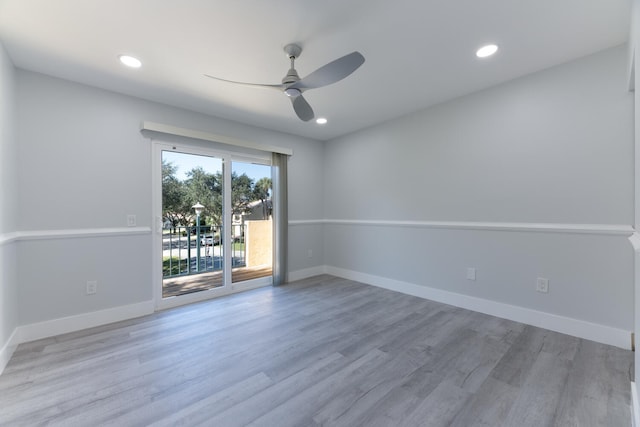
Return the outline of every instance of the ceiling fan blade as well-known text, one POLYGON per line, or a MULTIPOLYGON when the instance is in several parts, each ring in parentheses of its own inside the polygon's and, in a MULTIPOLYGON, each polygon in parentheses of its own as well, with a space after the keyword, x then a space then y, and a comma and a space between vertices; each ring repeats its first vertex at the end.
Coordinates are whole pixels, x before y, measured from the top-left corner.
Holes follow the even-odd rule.
POLYGON ((311 107, 301 94, 295 97, 291 97, 292 104, 295 112, 300 119, 306 122, 314 118, 314 113, 311 107))
POLYGON ((288 87, 304 90, 317 88, 329 85, 339 81, 351 74, 365 62, 365 57, 356 51, 335 60, 323 66, 297 82, 288 87))
POLYGON ((219 81, 247 86, 265 88, 269 89, 284 90, 286 86, 282 84, 271 85, 267 84, 258 84, 243 82, 235 81, 224 79, 206 74, 204 74, 205 76, 219 81))

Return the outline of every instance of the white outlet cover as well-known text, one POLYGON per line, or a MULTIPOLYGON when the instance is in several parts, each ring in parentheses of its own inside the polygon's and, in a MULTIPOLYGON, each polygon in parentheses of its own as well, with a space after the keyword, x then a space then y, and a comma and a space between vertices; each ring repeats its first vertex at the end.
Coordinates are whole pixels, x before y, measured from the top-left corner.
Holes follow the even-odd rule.
POLYGON ((469 280, 475 281, 476 279, 476 269, 474 268, 467 268, 467 273, 466 278, 469 280))
POLYGON ((128 215, 127 216, 127 226, 132 227, 136 226, 136 215, 130 214, 128 215))

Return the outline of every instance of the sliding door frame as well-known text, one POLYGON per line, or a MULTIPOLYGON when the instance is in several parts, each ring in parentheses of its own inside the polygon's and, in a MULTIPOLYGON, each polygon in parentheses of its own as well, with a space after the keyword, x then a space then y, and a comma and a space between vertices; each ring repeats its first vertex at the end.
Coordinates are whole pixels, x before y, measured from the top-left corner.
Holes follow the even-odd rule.
POLYGON ((200 301, 254 288, 271 285, 273 281, 273 276, 250 280, 246 282, 232 283, 232 246, 223 245, 223 286, 175 297, 163 298, 162 285, 162 236, 163 228, 162 205, 162 151, 168 151, 218 158, 222 159, 223 183, 223 231, 222 242, 231 242, 231 225, 232 221, 231 196, 231 187, 232 161, 257 163, 271 166, 271 160, 268 152, 263 156, 241 153, 226 150, 222 150, 217 147, 207 147, 196 142, 192 143, 186 142, 175 143, 158 140, 152 140, 152 222, 153 226, 152 241, 152 270, 153 294, 156 310, 160 310, 200 301))

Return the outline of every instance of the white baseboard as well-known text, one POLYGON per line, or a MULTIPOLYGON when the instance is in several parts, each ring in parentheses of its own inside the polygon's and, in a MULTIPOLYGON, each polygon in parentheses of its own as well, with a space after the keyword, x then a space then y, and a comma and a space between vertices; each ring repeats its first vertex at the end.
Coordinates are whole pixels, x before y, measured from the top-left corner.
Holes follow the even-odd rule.
POLYGON ((640 427, 640 409, 638 399, 638 395, 636 385, 636 383, 632 381, 631 384, 631 405, 632 427, 640 427))
MULTIPOLYGON (((323 274, 328 274, 415 296, 527 324, 630 350, 630 331, 619 329, 535 310, 414 284, 330 266, 317 266, 311 268, 289 272, 289 281, 295 281, 323 274)), ((18 344, 146 315, 151 314, 155 311, 154 300, 87 313, 26 325, 16 328, 7 342, 0 350, 0 375, 5 368, 18 344)), ((632 382, 632 395, 635 420, 640 417, 635 384, 632 382)), ((640 427, 640 422, 636 422, 636 426, 640 427)))
POLYGON ((324 266, 324 272, 328 274, 415 296, 495 316, 590 340, 630 350, 631 346, 631 331, 624 330, 603 325, 508 304, 456 293, 429 287, 329 266, 324 266))
POLYGON ((288 272, 288 281, 291 282, 304 279, 311 277, 320 275, 326 273, 326 266, 318 266, 309 268, 295 271, 288 272))
POLYGON ((142 316, 150 314, 154 312, 155 306, 153 300, 144 302, 97 311, 25 325, 18 327, 18 337, 19 343, 23 343, 49 337, 67 333, 142 316))
POLYGON ((1 375, 5 368, 12 356, 19 343, 18 342, 18 329, 16 328, 12 333, 8 340, 2 348, 0 348, 0 373, 1 375))

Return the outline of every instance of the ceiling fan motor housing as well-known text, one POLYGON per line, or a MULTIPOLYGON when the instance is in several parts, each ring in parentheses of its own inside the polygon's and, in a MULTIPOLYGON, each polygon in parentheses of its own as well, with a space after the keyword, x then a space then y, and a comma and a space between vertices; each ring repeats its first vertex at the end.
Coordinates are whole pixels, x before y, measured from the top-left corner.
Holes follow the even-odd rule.
POLYGON ((285 85, 294 83, 300 80, 300 78, 297 72, 294 68, 291 68, 282 80, 282 84, 286 84, 285 85))

